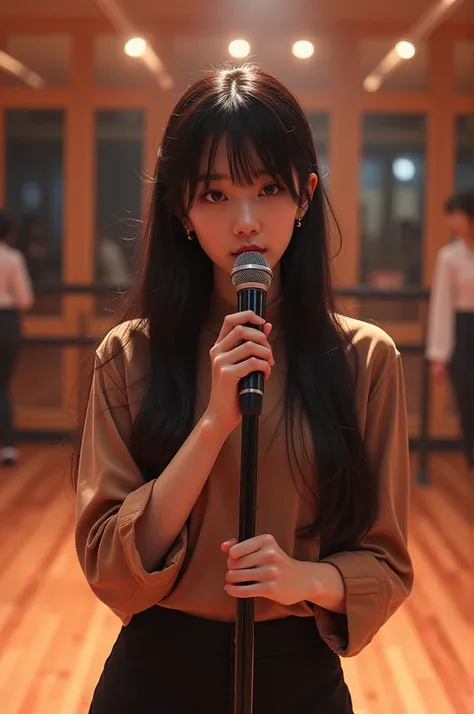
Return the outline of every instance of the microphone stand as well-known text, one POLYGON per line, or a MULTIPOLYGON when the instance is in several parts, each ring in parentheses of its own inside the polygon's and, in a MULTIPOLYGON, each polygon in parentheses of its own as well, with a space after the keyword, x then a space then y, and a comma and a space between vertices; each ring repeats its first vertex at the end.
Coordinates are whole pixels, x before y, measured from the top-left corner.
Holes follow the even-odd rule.
MULTIPOLYGON (((263 404, 263 373, 256 372, 241 380, 239 387, 239 402, 242 415, 241 470, 239 516, 239 542, 255 537, 257 497, 257 480, 259 420, 263 404)), ((234 694, 234 714, 253 714, 254 658, 254 598, 237 598, 236 607, 234 694)), ((238 312, 249 309, 264 317, 266 304, 266 290, 255 286, 238 291, 238 312)))
MULTIPOLYGON (((254 650, 254 598, 238 598, 236 605, 235 667, 234 714, 252 714, 253 710, 254 650)), ((256 512, 258 445, 259 415, 244 416, 242 422, 241 472, 239 530, 239 541, 246 540, 255 536, 255 516, 256 512)))

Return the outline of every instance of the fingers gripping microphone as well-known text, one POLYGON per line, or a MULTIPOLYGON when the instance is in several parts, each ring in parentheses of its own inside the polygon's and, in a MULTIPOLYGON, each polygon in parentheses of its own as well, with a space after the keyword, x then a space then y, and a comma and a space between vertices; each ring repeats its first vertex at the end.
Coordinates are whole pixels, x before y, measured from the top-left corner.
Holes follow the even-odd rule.
MULTIPOLYGON (((260 317, 265 318, 266 306, 266 294, 271 284, 273 274, 267 261, 261 253, 254 251, 249 251, 240 254, 236 260, 231 275, 233 284, 237 291, 237 311, 253 310, 260 317)), ((260 415, 262 411, 264 387, 264 376, 262 372, 254 372, 241 379, 239 385, 239 402, 241 414, 245 416, 260 415)), ((251 327, 263 330, 262 326, 250 325, 251 327)))

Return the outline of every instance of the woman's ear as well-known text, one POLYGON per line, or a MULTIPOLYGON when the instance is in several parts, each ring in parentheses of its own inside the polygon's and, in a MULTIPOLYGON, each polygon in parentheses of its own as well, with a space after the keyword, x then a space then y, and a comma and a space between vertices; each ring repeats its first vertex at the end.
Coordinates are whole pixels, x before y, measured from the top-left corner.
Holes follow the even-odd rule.
POLYGON ((318 177, 315 173, 311 173, 309 177, 308 183, 307 186, 311 200, 317 187, 319 182, 319 178, 318 177))
POLYGON ((312 199, 319 182, 319 178, 315 173, 311 173, 308 179, 307 185, 306 186, 309 198, 309 200, 304 201, 301 211, 301 218, 304 216, 308 209, 310 203, 312 199))
POLYGON ((188 217, 184 214, 181 214, 177 213, 176 215, 182 224, 185 231, 192 231, 194 230, 191 222, 188 217))

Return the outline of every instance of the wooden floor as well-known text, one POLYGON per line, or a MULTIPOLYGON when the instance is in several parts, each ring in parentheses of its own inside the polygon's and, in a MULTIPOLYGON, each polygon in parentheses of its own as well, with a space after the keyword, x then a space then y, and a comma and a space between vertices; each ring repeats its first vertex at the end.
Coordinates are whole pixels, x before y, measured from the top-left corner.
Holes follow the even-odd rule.
MULTIPOLYGON (((23 452, 23 462, 19 470, 0 470, 0 703, 1 714, 86 714, 93 689, 119 628, 119 620, 91 594, 77 565, 73 544, 74 500, 67 488, 68 448, 27 446, 23 452)), ((474 714, 474 487, 469 485, 460 458, 438 454, 431 462, 432 485, 422 488, 414 487, 411 526, 411 549, 416 571, 416 583, 412 597, 359 657, 342 661, 357 714, 474 714)))

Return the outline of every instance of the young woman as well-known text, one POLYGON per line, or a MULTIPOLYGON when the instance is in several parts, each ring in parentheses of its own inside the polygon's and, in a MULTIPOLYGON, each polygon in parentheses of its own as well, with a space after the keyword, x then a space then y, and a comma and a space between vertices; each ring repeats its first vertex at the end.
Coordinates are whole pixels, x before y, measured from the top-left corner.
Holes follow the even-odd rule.
POLYGON ((12 409, 9 393, 10 384, 20 351, 21 341, 21 312, 30 308, 33 303, 33 296, 31 284, 25 261, 21 253, 9 245, 9 241, 12 236, 13 226, 12 222, 4 211, 0 211, 0 466, 15 466, 20 458, 16 443, 12 409))
POLYGON ((412 587, 412 569, 406 543, 409 477, 405 401, 400 357, 390 337, 374 326, 337 316, 333 307, 328 250, 328 210, 310 129, 303 111, 289 91, 263 70, 249 66, 213 72, 186 91, 171 115, 160 151, 142 268, 126 319, 99 346, 77 463, 77 552, 86 577, 95 594, 118 614, 124 624, 95 691, 90 714, 232 712, 233 660, 236 598, 256 597, 255 714, 351 714, 352 706, 338 657, 358 654, 405 599, 412 587), (267 376, 260 428, 257 537, 237 544, 240 473, 240 420, 237 397, 238 379, 258 369, 267 376), (264 324, 254 313, 236 314, 236 295, 229 276, 237 254, 246 248, 263 252, 274 273, 263 332, 247 326, 264 324))
POLYGON ((455 240, 439 251, 431 295, 427 345, 427 356, 432 365, 432 374, 436 380, 442 380, 449 371, 460 417, 466 461, 470 469, 474 469, 474 259, 474 188, 454 195, 447 200, 445 206, 448 227, 455 240))

